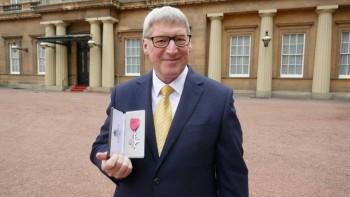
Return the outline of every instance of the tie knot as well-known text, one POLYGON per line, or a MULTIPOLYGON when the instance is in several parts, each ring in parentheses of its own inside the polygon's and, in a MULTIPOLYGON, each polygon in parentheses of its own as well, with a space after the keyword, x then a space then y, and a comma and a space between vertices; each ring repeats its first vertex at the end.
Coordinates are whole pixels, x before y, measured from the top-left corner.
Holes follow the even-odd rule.
POLYGON ((167 97, 173 92, 173 88, 171 86, 167 85, 165 85, 161 90, 161 94, 167 97))

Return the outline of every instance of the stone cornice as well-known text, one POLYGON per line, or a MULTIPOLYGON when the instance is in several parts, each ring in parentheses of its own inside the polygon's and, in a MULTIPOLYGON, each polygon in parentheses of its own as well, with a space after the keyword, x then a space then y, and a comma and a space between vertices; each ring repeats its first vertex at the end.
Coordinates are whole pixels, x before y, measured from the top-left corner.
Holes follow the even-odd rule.
POLYGON ((19 20, 28 19, 36 18, 40 18, 42 16, 39 14, 37 14, 30 11, 26 11, 26 12, 15 13, 11 13, 1 14, 0 17, 0 21, 19 20))
POLYGON ((55 4, 40 5, 36 6, 35 11, 39 13, 58 12, 66 11, 83 10, 93 8, 104 8, 111 7, 117 9, 119 9, 119 4, 117 1, 111 0, 101 0, 95 1, 91 0, 89 1, 85 1, 71 2, 55 4))
POLYGON ((226 2, 229 0, 164 0, 147 0, 149 1, 136 2, 124 3, 120 3, 120 5, 119 9, 121 10, 140 9, 146 9, 163 6, 164 5, 176 6, 189 5, 193 5, 207 3, 211 3, 226 2))

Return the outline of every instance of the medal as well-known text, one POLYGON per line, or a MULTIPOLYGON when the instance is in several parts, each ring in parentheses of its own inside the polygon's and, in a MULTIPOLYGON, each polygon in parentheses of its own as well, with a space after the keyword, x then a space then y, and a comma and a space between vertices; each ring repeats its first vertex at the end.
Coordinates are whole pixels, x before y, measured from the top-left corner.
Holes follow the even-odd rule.
POLYGON ((129 142, 129 145, 135 150, 136 148, 136 146, 139 142, 140 144, 140 140, 137 136, 137 129, 139 128, 140 124, 140 119, 138 118, 131 118, 130 121, 130 128, 132 132, 132 137, 129 142))

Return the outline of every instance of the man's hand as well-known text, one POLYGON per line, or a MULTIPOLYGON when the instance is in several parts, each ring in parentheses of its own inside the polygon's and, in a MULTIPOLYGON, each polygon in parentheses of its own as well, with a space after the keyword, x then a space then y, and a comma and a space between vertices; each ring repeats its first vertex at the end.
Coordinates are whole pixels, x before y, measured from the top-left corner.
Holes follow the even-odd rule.
POLYGON ((132 164, 130 160, 127 156, 120 154, 113 154, 108 160, 107 156, 107 152, 100 152, 96 154, 96 158, 101 161, 102 161, 101 165, 101 169, 109 176, 118 179, 124 178, 128 176, 132 171, 132 164))

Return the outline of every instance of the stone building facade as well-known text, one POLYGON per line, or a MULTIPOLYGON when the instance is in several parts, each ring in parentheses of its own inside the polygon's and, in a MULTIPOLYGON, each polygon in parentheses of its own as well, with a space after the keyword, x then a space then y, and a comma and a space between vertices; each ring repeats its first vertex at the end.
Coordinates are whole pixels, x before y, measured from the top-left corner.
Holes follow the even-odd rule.
POLYGON ((187 16, 191 24, 192 46, 190 62, 194 70, 234 88, 236 93, 247 94, 259 97, 283 96, 328 99, 329 98, 350 98, 350 0, 182 0, 150 0, 146 1, 132 0, 73 0, 69 1, 59 0, 29 1, 0 0, 0 86, 65 90, 75 85, 87 85, 91 91, 107 90, 116 85, 148 72, 152 67, 142 53, 142 21, 151 8, 163 5, 170 5, 180 8, 187 16))

